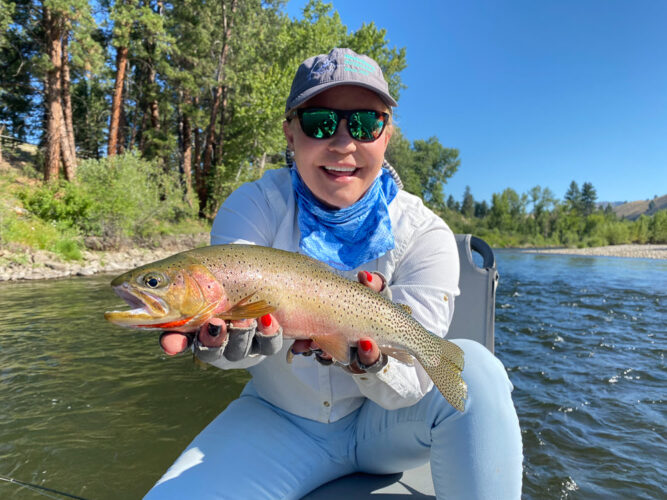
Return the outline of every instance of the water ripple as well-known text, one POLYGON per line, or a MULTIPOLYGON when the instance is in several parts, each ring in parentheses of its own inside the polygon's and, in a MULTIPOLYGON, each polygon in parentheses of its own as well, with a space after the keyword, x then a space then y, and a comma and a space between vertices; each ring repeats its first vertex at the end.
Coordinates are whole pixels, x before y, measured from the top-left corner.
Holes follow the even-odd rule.
POLYGON ((664 491, 667 468, 667 423, 664 395, 667 377, 663 355, 667 346, 667 312, 664 306, 667 287, 667 267, 666 263, 600 258, 574 259, 562 256, 543 258, 501 251, 497 255, 501 278, 498 295, 496 352, 507 366, 510 378, 515 386, 514 397, 523 431, 525 460, 524 498, 659 498, 664 491))

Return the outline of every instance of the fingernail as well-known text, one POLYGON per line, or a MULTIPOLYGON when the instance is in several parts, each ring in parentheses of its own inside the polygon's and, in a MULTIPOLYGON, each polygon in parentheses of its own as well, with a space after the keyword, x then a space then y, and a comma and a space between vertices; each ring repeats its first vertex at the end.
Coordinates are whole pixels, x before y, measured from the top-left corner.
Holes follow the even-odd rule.
POLYGON ((210 323, 208 325, 208 333, 210 337, 217 337, 221 332, 221 325, 218 325, 210 323))
POLYGON ((360 348, 365 352, 370 352, 372 348, 372 344, 371 341, 367 340, 360 340, 359 343, 360 348))
POLYGON ((368 282, 372 282, 373 276, 372 278, 372 274, 366 271, 365 270, 366 276, 366 278, 368 282))
POLYGON ((269 327, 272 323, 272 319, 270 314, 269 314, 262 316, 260 319, 261 322, 264 327, 269 327))

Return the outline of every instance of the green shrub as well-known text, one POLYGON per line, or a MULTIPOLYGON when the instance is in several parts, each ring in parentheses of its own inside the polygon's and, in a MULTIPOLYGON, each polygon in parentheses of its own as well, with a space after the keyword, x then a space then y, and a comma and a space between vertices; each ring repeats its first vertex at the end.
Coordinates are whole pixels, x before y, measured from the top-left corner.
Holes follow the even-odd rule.
POLYGON ((568 247, 574 247, 578 246, 580 239, 579 235, 573 231, 564 231, 561 236, 561 243, 568 247))
POLYGON ((158 221, 176 221, 193 214, 192 209, 183 201, 177 172, 167 172, 156 162, 143 161, 136 153, 128 153, 116 157, 82 162, 79 171, 79 181, 84 192, 95 199, 90 215, 82 229, 88 233, 106 237, 128 236, 145 236, 151 234, 158 221))
POLYGON ((650 234, 650 239, 651 243, 667 243, 667 210, 661 210, 653 215, 649 224, 650 234))
POLYGON ((639 218, 632 223, 631 234, 631 239, 637 243, 644 244, 648 242, 651 236, 650 231, 650 224, 651 218, 643 214, 639 218))
POLYGON ((85 191, 78 184, 64 181, 51 184, 46 184, 30 190, 24 189, 18 192, 18 197, 22 200, 24 207, 42 220, 56 222, 59 226, 79 228, 90 218, 93 201, 85 191))
POLYGON ((591 247, 597 247, 604 246, 608 245, 608 241, 604 238, 598 235, 594 235, 596 236, 587 237, 585 240, 584 239, 580 248, 591 247))
POLYGON ((61 255, 68 260, 81 260, 83 256, 82 255, 81 249, 77 241, 70 239, 58 239, 52 247, 52 251, 61 255))
POLYGON ((603 225, 601 229, 601 232, 604 238, 612 245, 616 245, 630 243, 630 231, 627 223, 620 221, 618 222, 609 222, 603 225))

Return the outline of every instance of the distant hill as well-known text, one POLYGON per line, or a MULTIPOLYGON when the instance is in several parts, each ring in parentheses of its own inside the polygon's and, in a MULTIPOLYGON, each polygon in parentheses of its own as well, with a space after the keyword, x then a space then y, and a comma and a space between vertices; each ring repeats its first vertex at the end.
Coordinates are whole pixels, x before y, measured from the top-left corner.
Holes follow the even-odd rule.
POLYGON ((662 195, 664 196, 654 198, 653 200, 644 200, 620 203, 618 202, 603 202, 598 205, 604 206, 611 205, 614 212, 618 217, 623 217, 630 220, 634 220, 641 216, 642 214, 651 215, 660 210, 667 209, 667 195, 662 195))

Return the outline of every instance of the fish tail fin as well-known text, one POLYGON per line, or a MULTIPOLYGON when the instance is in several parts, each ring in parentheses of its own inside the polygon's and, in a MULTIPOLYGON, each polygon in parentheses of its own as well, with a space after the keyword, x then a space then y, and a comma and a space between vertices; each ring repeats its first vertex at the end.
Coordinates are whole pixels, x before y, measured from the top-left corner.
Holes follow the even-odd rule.
POLYGON ((424 357, 416 355, 418 360, 446 400, 456 409, 463 413, 467 396, 467 386, 461 375, 464 365, 464 353, 458 345, 432 334, 428 338, 430 338, 429 355, 424 357))

